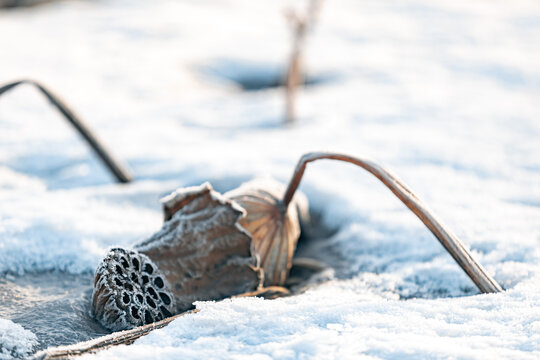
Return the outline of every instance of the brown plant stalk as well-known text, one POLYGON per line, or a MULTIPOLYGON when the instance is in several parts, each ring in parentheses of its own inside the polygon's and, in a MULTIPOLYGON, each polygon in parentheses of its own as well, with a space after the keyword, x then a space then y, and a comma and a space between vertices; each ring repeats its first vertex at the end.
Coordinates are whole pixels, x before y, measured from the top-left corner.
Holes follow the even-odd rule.
POLYGON ((0 88, 0 96, 4 93, 22 84, 29 84, 35 86, 57 109, 79 133, 86 141, 105 165, 112 173, 119 183, 127 183, 132 181, 132 176, 129 171, 127 166, 123 164, 111 154, 111 153, 99 139, 95 133, 55 94, 36 81, 26 79, 13 82, 1 87, 0 88))
POLYGON ((316 152, 303 155, 297 164, 282 201, 287 209, 300 183, 306 167, 308 163, 322 159, 329 159, 342 161, 354 164, 366 170, 376 177, 398 197, 428 228, 435 236, 443 246, 466 273, 482 293, 494 293, 503 291, 501 287, 474 258, 470 252, 462 243, 409 188, 393 174, 376 163, 372 161, 343 154, 326 152, 316 152))
POLYGON ((309 0, 309 6, 306 15, 301 16, 293 11, 287 11, 286 16, 292 24, 293 28, 293 39, 291 52, 285 81, 286 89, 285 93, 286 101, 286 122, 290 124, 294 122, 296 115, 295 104, 297 87, 303 82, 302 57, 305 46, 305 41, 308 30, 313 27, 322 4, 322 0, 309 0))
POLYGON ((171 322, 180 317, 190 314, 196 313, 200 310, 197 309, 167 318, 157 322, 141 326, 128 330, 117 332, 94 339, 72 345, 55 347, 46 349, 35 354, 31 359, 40 360, 65 359, 97 352, 117 345, 127 345, 131 344, 137 339, 148 334, 153 330, 162 328, 166 326, 171 322))

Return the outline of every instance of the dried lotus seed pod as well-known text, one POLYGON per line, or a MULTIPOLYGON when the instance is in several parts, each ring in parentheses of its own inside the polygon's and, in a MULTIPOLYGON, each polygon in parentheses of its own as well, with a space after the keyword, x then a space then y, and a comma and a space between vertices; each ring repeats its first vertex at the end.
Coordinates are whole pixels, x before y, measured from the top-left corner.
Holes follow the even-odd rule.
POLYGON ((250 233, 253 239, 254 251, 260 257, 261 265, 264 271, 264 286, 284 285, 292 265, 292 260, 300 233, 300 220, 308 221, 308 204, 307 199, 302 193, 295 193, 293 205, 288 207, 283 204, 282 199, 285 192, 285 186, 271 179, 266 180, 254 180, 241 185, 240 187, 225 194, 227 198, 233 200, 246 210, 247 215, 239 220, 240 225, 250 233))
POLYGON ((120 248, 111 249, 96 269, 94 283, 94 287, 92 299, 92 311, 96 319, 105 327, 114 331, 124 330, 155 322, 171 316, 175 311, 175 301, 166 278, 150 258, 143 254, 133 251, 120 248))

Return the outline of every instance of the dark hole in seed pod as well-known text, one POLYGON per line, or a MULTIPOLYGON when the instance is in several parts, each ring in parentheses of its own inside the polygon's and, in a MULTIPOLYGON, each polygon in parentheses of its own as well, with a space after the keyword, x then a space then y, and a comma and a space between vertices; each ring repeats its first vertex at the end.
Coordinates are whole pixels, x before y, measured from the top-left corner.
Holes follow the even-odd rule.
POLYGON ((133 317, 138 319, 139 318, 141 317, 139 315, 136 307, 132 306, 131 309, 131 313, 133 317))
POLYGON ((169 305, 171 303, 171 299, 170 298, 167 294, 160 292, 159 295, 163 302, 167 305, 169 305))
POLYGON ((154 321, 149 311, 147 309, 145 312, 145 323, 148 324, 154 322, 154 321))
POLYGON ((144 298, 143 297, 141 294, 137 294, 136 297, 139 302, 140 303, 142 304, 144 298))
POLYGON ((172 313, 167 310, 164 306, 160 306, 160 310, 164 317, 166 318, 172 316, 172 313))
POLYGON ((149 277, 145 275, 143 275, 142 278, 143 284, 145 284, 149 282, 149 277))
POLYGON ((131 284, 127 283, 125 283, 124 286, 125 289, 129 291, 133 291, 133 286, 131 284))
POLYGON ((148 287, 147 290, 150 295, 155 299, 157 300, 158 298, 158 296, 156 292, 152 287, 148 287))
POLYGON ((130 300, 130 298, 128 294, 124 292, 122 295, 122 300, 124 304, 129 304, 130 300))
POLYGON ((155 320, 158 321, 162 320, 163 319, 163 315, 161 313, 157 313, 159 314, 155 315, 155 320))
POLYGON ((129 264, 126 259, 122 257, 120 260, 120 262, 123 268, 127 270, 129 266, 129 264))
POLYGON ((124 270, 123 272, 122 268, 118 265, 115 266, 116 271, 119 275, 123 274, 124 270))
POLYGON ((114 281, 117 286, 121 287, 123 285, 121 281, 117 278, 114 278, 114 281))
POLYGON ((131 273, 131 276, 130 277, 133 282, 137 282, 138 278, 136 273, 131 273))
POLYGON ((163 281, 160 277, 156 277, 154 280, 155 285, 159 288, 163 288, 164 287, 164 283, 163 281))
POLYGON ((151 265, 149 264, 145 264, 144 267, 144 272, 149 273, 147 274, 151 274, 153 273, 153 269, 151 265))
POLYGON ((139 271, 139 263, 138 259, 134 258, 132 259, 132 263, 136 271, 139 271))
POLYGON ((156 308, 156 303, 148 296, 146 296, 146 301, 149 306, 153 308, 156 308))

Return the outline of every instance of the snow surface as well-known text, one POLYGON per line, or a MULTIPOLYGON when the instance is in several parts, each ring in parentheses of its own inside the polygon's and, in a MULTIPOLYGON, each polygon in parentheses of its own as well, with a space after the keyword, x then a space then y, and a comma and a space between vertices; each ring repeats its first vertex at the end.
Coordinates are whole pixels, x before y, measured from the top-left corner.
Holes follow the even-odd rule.
MULTIPOLYGON (((302 294, 279 300, 241 299, 196 304, 201 312, 181 318, 129 346, 112 349, 90 358, 341 358, 540 358, 540 62, 540 4, 536 1, 327 0, 318 25, 309 38, 306 60, 311 75, 333 74, 334 79, 306 88, 299 97, 299 121, 292 127, 282 127, 284 108, 281 89, 244 92, 237 83, 251 76, 273 76, 288 55, 290 35, 282 14, 288 1, 218 0, 211 1, 133 0, 54 2, 45 6, 0 13, 0 84, 26 77, 37 79, 62 96, 133 170, 138 181, 127 186, 117 185, 72 130, 33 88, 26 86, 0 97, 0 273, 58 270, 74 273, 92 272, 110 246, 127 246, 156 232, 163 222, 159 198, 180 186, 193 186, 209 181, 217 191, 225 192, 254 177, 270 175, 286 182, 301 154, 309 151, 333 150, 376 159, 402 178, 473 251, 476 257, 507 291, 496 295, 482 295, 423 225, 373 177, 350 165, 321 161, 309 165, 301 187, 326 226, 338 231, 317 247, 335 270, 302 294)), ((22 350, 31 347, 35 340, 27 334, 16 339, 22 350)), ((13 342, 0 337, 3 349, 10 349, 13 342)), ((0 326, 17 329, 10 321, 0 319, 0 326)))
POLYGON ((12 322, 12 321, 4 319, 0 319, 0 359, 2 360, 31 355, 34 345, 37 345, 37 340, 35 335, 21 326, 12 322))

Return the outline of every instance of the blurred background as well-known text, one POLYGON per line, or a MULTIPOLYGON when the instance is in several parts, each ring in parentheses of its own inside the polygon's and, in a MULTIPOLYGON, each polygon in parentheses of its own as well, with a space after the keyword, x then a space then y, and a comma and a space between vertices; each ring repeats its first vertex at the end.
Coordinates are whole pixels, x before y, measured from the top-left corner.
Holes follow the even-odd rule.
MULTIPOLYGON (((285 88, 273 86, 286 76, 295 39, 294 24, 284 16, 292 11, 303 16, 309 7, 309 1, 153 1, 3 1, 0 16, 0 82, 5 83, 23 78, 32 78, 51 88, 100 134, 117 155, 129 162, 139 176, 163 174, 178 164, 186 164, 195 153, 201 162, 224 156, 250 161, 253 153, 265 158, 277 157, 275 147, 287 149, 293 159, 306 149, 332 148, 365 153, 384 159, 397 154, 405 161, 446 162, 455 167, 474 168, 477 173, 498 172, 501 159, 529 167, 538 166, 538 158, 530 155, 537 145, 523 143, 520 138, 539 130, 531 119, 538 116, 537 96, 540 88, 538 7, 536 2, 519 1, 519 7, 504 2, 340 1, 323 1, 316 20, 307 33, 302 52, 302 70, 308 85, 297 92, 294 126, 286 128, 285 88), (464 160, 461 152, 464 146, 472 147, 464 160), (280 141, 273 139, 268 133, 278 134, 280 141), (508 146, 516 151, 503 152, 508 146)), ((68 186, 71 176, 96 171, 82 154, 85 149, 56 114, 31 87, 22 87, 1 98, 2 144, 0 161, 24 172, 57 170, 63 174, 48 174, 49 181, 68 186)))

